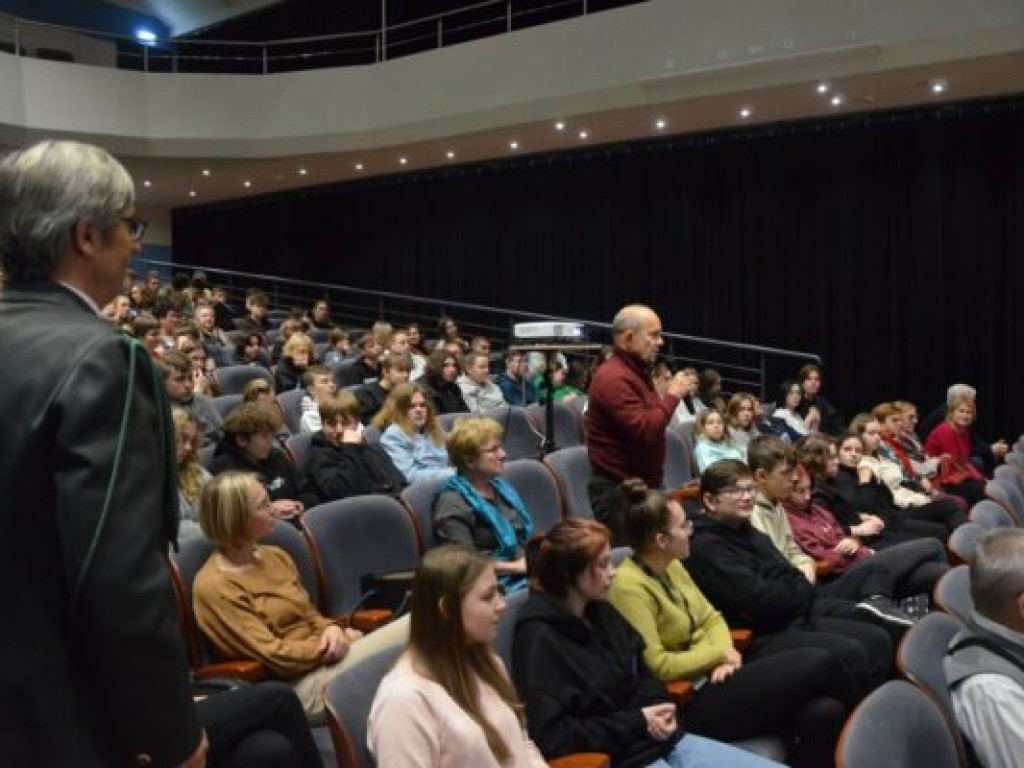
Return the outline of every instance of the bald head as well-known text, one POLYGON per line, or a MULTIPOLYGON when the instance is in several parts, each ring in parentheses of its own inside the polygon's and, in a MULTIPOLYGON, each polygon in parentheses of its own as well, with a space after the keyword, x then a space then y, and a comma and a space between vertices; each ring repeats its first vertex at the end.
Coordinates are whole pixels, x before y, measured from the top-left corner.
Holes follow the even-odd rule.
POLYGON ((627 330, 637 330, 652 319, 660 325, 660 321, 654 311, 646 305, 636 304, 623 307, 614 317, 612 323, 613 336, 618 337, 627 330))
POLYGON ((663 343, 661 335, 662 327, 658 315, 649 307, 637 304, 624 307, 614 316, 612 327, 614 338, 614 343, 617 348, 638 358, 648 365, 653 364, 663 343))

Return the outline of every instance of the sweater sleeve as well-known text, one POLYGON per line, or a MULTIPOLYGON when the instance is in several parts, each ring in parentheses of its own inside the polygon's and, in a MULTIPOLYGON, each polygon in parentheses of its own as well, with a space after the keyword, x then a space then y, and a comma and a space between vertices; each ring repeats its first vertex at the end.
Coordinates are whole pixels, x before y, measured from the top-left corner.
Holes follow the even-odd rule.
POLYGON ((642 443, 648 443, 663 438, 663 434, 671 419, 679 402, 678 398, 667 394, 655 405, 650 405, 626 377, 611 377, 605 381, 605 394, 602 399, 609 403, 614 403, 615 416, 614 422, 623 438, 642 443))
POLYGON ((432 512, 432 519, 435 535, 440 543, 461 544, 475 546, 473 534, 473 513, 456 491, 447 491, 437 496, 437 501, 432 512))
POLYGON ((392 768, 433 768, 441 763, 440 725, 436 721, 436 714, 429 698, 421 687, 404 680, 402 686, 385 681, 374 700, 367 726, 367 743, 377 765, 392 768))

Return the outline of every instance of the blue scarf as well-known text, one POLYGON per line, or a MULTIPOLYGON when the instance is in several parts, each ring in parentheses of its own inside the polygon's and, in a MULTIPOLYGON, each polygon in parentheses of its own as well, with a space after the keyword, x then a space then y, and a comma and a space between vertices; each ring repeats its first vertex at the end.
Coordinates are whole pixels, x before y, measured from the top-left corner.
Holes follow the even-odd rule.
MULTIPOLYGON (((495 559, 506 562, 516 560, 520 547, 515 528, 494 504, 481 496, 464 477, 457 474, 449 477, 437 494, 447 491, 457 491, 470 508, 488 524, 494 535, 498 546, 493 555, 495 559)), ((499 497, 516 512, 522 524, 525 539, 529 539, 535 530, 532 518, 515 489, 508 483, 500 478, 492 478, 489 483, 499 497)), ((508 590, 518 589, 525 585, 525 578, 520 575, 507 574, 499 577, 499 582, 508 590)))

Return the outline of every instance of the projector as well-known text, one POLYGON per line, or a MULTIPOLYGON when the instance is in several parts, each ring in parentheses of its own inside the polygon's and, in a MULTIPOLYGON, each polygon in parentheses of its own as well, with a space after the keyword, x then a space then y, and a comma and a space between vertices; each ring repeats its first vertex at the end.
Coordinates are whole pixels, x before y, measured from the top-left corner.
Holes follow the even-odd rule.
POLYGON ((513 328, 513 334, 517 341, 532 343, 582 343, 585 339, 583 325, 579 323, 557 322, 531 322, 529 323, 516 323, 513 328))

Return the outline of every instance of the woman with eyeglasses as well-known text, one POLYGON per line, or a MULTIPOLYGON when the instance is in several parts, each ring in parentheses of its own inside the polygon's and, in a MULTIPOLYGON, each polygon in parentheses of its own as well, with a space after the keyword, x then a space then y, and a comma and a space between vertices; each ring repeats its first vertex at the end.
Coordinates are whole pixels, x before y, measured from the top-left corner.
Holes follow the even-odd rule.
POLYGON ((500 424, 489 418, 468 418, 457 422, 448 436, 447 443, 449 458, 457 472, 444 483, 434 500, 432 511, 435 536, 440 542, 468 545, 492 558, 500 582, 506 590, 517 590, 525 586, 524 545, 534 532, 533 518, 514 488, 500 476, 504 473, 505 452, 501 442, 502 430, 500 424))
POLYGON ((656 678, 664 682, 686 679, 695 689, 684 710, 688 730, 716 740, 733 741, 771 734, 784 738, 789 748, 789 766, 829 766, 846 711, 834 690, 839 671, 830 653, 814 648, 788 650, 772 655, 746 658, 734 648, 729 628, 719 612, 710 604, 688 574, 683 562, 689 555, 692 525, 681 505, 634 477, 623 482, 622 489, 630 503, 626 518, 626 531, 634 553, 621 564, 609 593, 609 602, 625 617, 644 640, 643 660, 656 678))
POLYGON ((406 382, 396 385, 391 391, 382 408, 372 420, 372 426, 381 431, 380 445, 388 454, 396 468, 402 473, 410 484, 433 479, 447 477, 453 473, 446 450, 444 433, 437 421, 432 404, 424 388, 420 384, 406 382))

